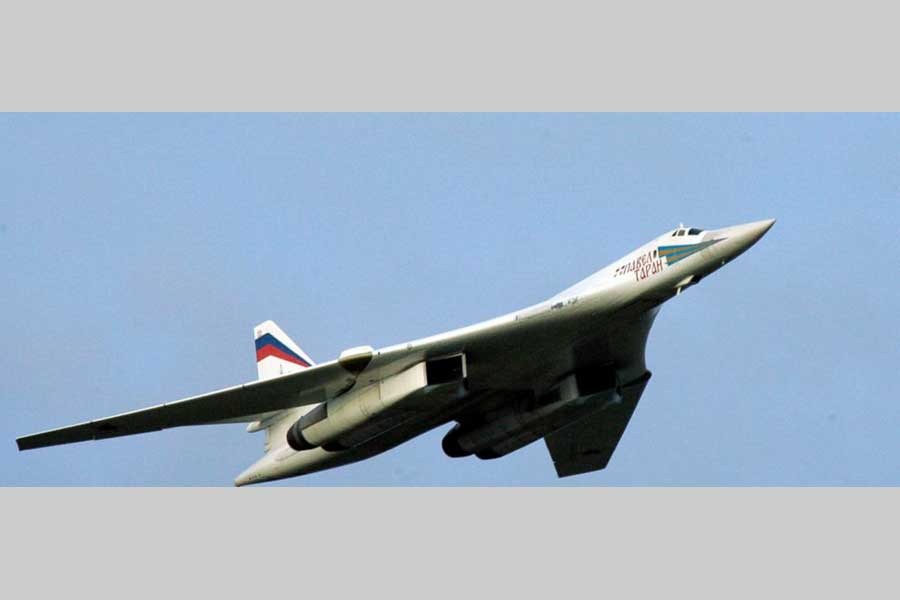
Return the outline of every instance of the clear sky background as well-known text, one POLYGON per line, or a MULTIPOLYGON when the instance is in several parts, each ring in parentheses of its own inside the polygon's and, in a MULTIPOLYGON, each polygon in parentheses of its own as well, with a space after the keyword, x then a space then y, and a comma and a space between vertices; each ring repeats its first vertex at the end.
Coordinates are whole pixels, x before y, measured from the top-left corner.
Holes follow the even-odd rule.
POLYGON ((329 360, 351 345, 385 346, 480 321, 547 298, 681 222, 706 229, 774 217, 775 226, 752 250, 663 307, 649 338, 647 361, 654 375, 607 470, 558 481, 542 441, 497 461, 445 458, 439 445, 445 426, 369 461, 273 485, 900 485, 900 402, 898 398, 898 260, 894 246, 900 227, 900 115, 539 115, 527 114, 451 115, 20 115, 0 114, 0 327, 8 343, 0 358, 0 483, 7 485, 225 485, 262 454, 263 433, 246 434, 243 425, 203 426, 18 453, 14 437, 181 398, 256 379, 251 326, 273 318, 317 361, 329 360))

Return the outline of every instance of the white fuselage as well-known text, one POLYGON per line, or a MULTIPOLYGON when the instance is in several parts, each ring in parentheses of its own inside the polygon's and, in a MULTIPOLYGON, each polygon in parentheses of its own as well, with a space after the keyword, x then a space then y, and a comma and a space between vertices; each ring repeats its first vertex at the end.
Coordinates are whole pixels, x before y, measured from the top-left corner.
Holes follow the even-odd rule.
MULTIPOLYGON (((524 387, 540 393, 586 360, 614 360, 624 381, 636 378, 645 372, 643 352, 648 330, 660 304, 724 265, 750 247, 769 229, 774 221, 762 221, 717 230, 703 231, 680 228, 660 236, 549 299, 529 307, 484 322, 404 344, 384 348, 377 352, 373 373, 377 373, 377 358, 402 351, 409 354, 409 366, 428 357, 465 353, 492 358, 470 367, 471 389, 477 391, 489 372, 490 387, 517 389, 524 387), (609 345, 610 332, 622 331, 615 348, 609 345)), ((283 440, 234 481, 241 485, 305 474, 360 460, 384 451, 452 419, 456 405, 465 405, 467 394, 460 392, 456 398, 443 398, 427 416, 399 423, 368 441, 348 449, 327 449, 319 447, 296 451, 283 440)), ((311 409, 302 407, 285 411, 281 422, 290 425, 311 409)), ((364 389, 370 383, 358 380, 353 389, 364 389)), ((280 434, 286 427, 275 427, 280 434)))

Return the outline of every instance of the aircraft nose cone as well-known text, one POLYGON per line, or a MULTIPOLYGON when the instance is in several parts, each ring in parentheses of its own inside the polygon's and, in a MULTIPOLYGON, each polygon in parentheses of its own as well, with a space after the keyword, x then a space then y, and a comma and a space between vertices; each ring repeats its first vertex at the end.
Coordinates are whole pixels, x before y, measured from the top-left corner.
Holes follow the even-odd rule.
POLYGON ((757 242, 775 223, 775 219, 763 220, 730 227, 722 231, 735 248, 740 251, 745 250, 757 242))
POLYGON ((747 224, 743 226, 746 230, 747 237, 752 239, 751 244, 759 240, 775 223, 775 219, 768 219, 747 224))
POLYGON ((775 223, 775 219, 768 219, 738 226, 737 236, 743 249, 746 249, 755 244, 775 223))
POLYGON ((731 261, 756 243, 775 223, 775 219, 768 219, 759 221, 737 225, 718 230, 713 232, 713 238, 721 239, 722 243, 715 246, 714 255, 718 261, 731 261))

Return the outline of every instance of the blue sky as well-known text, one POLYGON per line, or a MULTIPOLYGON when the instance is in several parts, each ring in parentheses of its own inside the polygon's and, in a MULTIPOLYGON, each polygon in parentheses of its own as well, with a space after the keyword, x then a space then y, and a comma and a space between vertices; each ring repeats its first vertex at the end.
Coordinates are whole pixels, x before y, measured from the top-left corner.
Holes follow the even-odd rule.
POLYGON ((445 458, 439 446, 444 427, 372 460, 277 485, 900 485, 900 404, 897 399, 899 277, 894 249, 900 218, 900 115, 406 114, 188 114, 4 115, 0 115, 0 264, 4 278, 0 324, 9 343, 0 357, 1 438, 0 483, 7 485, 226 485, 262 453, 262 434, 246 434, 241 425, 197 427, 18 453, 14 437, 175 399, 255 379, 251 326, 271 317, 316 360, 328 360, 352 345, 383 346, 484 320, 548 297, 679 223, 710 228, 774 217, 778 224, 747 254, 663 307, 650 336, 647 359, 654 376, 607 470, 558 481, 542 442, 496 461, 445 458))

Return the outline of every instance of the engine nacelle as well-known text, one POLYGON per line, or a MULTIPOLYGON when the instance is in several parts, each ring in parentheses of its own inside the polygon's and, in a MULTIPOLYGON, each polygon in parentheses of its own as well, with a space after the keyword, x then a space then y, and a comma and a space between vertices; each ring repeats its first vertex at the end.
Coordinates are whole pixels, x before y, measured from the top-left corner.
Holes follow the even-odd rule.
POLYGON ((464 355, 456 355, 451 357, 418 363, 397 374, 359 389, 354 388, 347 392, 312 409, 289 428, 286 435, 289 446, 298 451, 321 447, 328 449, 339 449, 352 447, 393 427, 410 416, 418 399, 433 396, 443 398, 447 395, 437 393, 449 387, 459 386, 465 379, 465 364, 464 355))
POLYGON ((444 438, 441 444, 446 455, 452 457, 462 457, 474 454, 483 459, 498 458, 521 448, 539 439, 569 423, 613 403, 621 401, 621 393, 615 368, 610 365, 597 369, 580 371, 567 376, 545 394, 508 405, 488 422, 478 426, 465 428, 457 424, 444 438))

